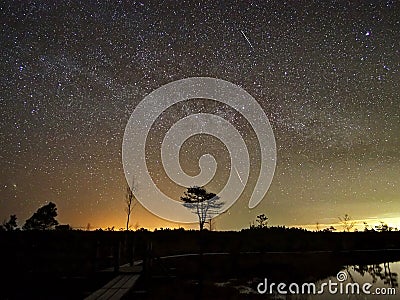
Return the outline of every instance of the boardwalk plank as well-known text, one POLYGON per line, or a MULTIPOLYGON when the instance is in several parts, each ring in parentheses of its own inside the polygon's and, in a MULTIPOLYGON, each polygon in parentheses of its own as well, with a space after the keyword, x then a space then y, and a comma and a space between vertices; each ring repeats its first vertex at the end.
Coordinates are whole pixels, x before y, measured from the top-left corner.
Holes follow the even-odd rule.
POLYGON ((133 286, 136 282, 140 276, 139 274, 127 274, 123 275, 119 275, 109 282, 104 286, 90 295, 84 300, 118 300, 122 298, 133 286))

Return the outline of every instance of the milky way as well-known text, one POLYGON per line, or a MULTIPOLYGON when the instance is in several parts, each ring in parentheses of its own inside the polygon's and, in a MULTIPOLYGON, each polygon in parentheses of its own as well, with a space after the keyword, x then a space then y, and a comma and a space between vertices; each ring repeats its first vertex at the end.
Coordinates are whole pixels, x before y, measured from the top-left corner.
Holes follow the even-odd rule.
MULTIPOLYGON (((124 226, 124 179, 121 160, 121 146, 125 126, 136 105, 151 91, 171 81, 196 76, 214 77, 229 81, 245 89, 259 102, 271 122, 276 138, 278 156, 276 173, 270 189, 263 202, 252 211, 247 208, 246 196, 216 221, 218 229, 237 229, 248 226, 258 213, 266 213, 271 224, 294 225, 333 222, 346 213, 357 219, 400 217, 400 75, 400 6, 396 1, 248 1, 230 3, 177 1, 154 2, 51 1, 4 1, 0 4, 1 24, 0 36, 1 52, 0 108, 1 144, 0 220, 16 213, 20 224, 41 205, 49 201, 57 203, 60 221, 79 227, 91 223, 93 227, 124 226)), ((228 108, 204 104, 203 110, 216 112, 230 120, 246 135, 246 124, 228 108)), ((169 225, 138 207, 135 221, 149 228, 169 225)), ((175 117, 164 116, 155 126, 165 132, 165 126, 182 111, 183 107, 175 109, 175 117)), ((158 164, 159 154, 148 155, 150 169, 158 164)), ((187 105, 187 114, 198 110, 195 104, 187 105)), ((156 133, 153 141, 160 140, 160 135, 156 133)), ((159 184, 168 190, 166 181, 159 184)))

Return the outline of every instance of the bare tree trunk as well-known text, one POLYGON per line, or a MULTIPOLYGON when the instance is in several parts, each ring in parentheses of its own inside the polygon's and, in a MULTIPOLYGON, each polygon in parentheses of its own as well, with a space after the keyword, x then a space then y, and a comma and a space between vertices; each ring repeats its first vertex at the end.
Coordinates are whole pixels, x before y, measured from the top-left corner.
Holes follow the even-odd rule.
MULTIPOLYGON (((130 186, 128 184, 126 187, 126 191, 125 198, 126 206, 125 210, 127 215, 126 230, 127 231, 129 230, 130 216, 132 212, 133 208, 136 204, 134 201, 134 195, 132 190, 130 186)), ((132 184, 132 189, 133 187, 133 182, 132 184)))
POLYGON ((127 232, 129 229, 130 217, 130 213, 131 212, 127 213, 127 217, 126 228, 127 232))

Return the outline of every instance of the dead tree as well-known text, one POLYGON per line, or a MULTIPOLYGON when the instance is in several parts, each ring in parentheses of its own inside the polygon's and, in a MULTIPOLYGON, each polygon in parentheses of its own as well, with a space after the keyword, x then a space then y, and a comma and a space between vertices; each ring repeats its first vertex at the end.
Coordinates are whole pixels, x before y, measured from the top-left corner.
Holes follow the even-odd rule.
POLYGON ((130 218, 134 207, 136 206, 137 202, 135 201, 135 197, 133 193, 134 185, 132 181, 132 189, 129 185, 129 184, 126 185, 125 202, 125 212, 127 216, 126 225, 126 231, 128 231, 130 227, 130 218))
POLYGON ((343 227, 344 231, 349 232, 350 232, 355 225, 355 222, 351 220, 350 216, 347 214, 345 214, 345 216, 343 218, 339 217, 338 218, 343 227))

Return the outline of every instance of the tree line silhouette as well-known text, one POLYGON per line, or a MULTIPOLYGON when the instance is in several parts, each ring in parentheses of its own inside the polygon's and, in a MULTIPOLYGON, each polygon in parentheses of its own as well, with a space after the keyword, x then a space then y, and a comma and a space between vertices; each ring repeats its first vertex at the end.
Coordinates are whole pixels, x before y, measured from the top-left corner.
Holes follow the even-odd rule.
MULTIPOLYGON (((204 224, 209 223, 211 232, 216 227, 214 218, 225 203, 220 201, 220 197, 213 193, 207 191, 204 187, 194 186, 187 189, 181 199, 183 206, 191 210, 198 218, 198 222, 200 231, 206 229, 204 224)), ((34 230, 72 230, 71 226, 67 224, 61 224, 56 220, 57 214, 57 208, 55 203, 50 202, 41 207, 28 219, 24 222, 26 223, 20 228, 25 231, 34 230)), ((125 195, 125 212, 127 217, 126 224, 126 228, 121 230, 129 231, 131 227, 130 223, 133 210, 138 203, 131 188, 127 184, 125 195)), ((383 232, 398 231, 398 229, 390 226, 381 220, 379 225, 371 226, 364 221, 364 232, 383 232)), ((344 232, 359 231, 355 226, 356 222, 346 213, 343 217, 338 217, 339 223, 344 232)), ((249 229, 253 230, 260 229, 269 229, 268 224, 269 218, 264 214, 259 214, 254 221, 250 222, 249 229)), ((0 225, 0 231, 16 231, 20 230, 17 223, 17 216, 13 214, 0 225)), ((332 225, 323 229, 319 228, 320 224, 316 222, 316 232, 334 232, 339 230, 332 225)), ((144 229, 139 227, 138 222, 135 226, 135 230, 144 229)), ((105 229, 107 231, 114 231, 114 227, 105 229)), ((88 223, 87 230, 91 227, 88 223)))
MULTIPOLYGON (((49 203, 39 208, 30 218, 26 220, 25 224, 22 226, 22 230, 40 230, 63 229, 71 228, 69 225, 59 225, 59 222, 55 219, 57 216, 57 211, 56 204, 50 201, 49 203)), ((15 231, 19 230, 17 222, 17 217, 14 213, 14 215, 10 215, 9 221, 4 221, 2 225, 0 225, 0 231, 15 231)))

